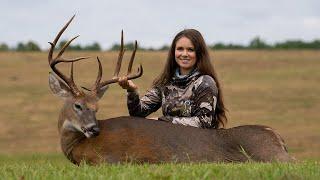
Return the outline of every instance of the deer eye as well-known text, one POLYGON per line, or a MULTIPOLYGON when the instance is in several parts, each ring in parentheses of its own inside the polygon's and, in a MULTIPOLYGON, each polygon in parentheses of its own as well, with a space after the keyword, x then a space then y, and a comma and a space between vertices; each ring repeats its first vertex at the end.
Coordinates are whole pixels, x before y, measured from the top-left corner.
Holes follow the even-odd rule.
POLYGON ((77 110, 83 111, 82 110, 82 106, 79 104, 74 104, 74 108, 77 110))

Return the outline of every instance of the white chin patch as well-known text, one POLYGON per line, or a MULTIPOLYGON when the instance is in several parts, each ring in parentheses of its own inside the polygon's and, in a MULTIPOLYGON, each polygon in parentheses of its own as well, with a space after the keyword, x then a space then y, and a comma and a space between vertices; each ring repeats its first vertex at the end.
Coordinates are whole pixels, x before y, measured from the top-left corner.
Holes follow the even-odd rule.
POLYGON ((66 129, 76 132, 77 131, 79 131, 83 133, 83 131, 80 127, 80 126, 77 125, 72 123, 70 120, 66 119, 63 124, 63 128, 66 129))
POLYGON ((93 133, 89 132, 87 132, 83 134, 88 138, 91 138, 93 135, 93 133))

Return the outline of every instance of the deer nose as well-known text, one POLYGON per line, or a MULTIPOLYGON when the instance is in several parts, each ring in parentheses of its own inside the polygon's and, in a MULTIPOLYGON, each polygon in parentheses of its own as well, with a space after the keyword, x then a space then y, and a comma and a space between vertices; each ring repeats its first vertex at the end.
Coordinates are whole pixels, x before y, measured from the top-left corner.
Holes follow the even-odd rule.
POLYGON ((93 124, 93 123, 85 127, 81 127, 81 128, 83 131, 83 132, 87 137, 98 136, 100 132, 100 129, 97 124, 93 124))
POLYGON ((91 127, 89 131, 91 131, 92 132, 94 136, 98 136, 100 133, 100 128, 98 126, 95 126, 91 127))

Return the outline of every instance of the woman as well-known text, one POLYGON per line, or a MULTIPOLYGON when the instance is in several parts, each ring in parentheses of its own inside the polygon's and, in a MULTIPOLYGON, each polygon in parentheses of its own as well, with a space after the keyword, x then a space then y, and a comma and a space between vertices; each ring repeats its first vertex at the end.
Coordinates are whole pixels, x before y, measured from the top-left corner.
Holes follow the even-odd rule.
POLYGON ((160 76, 154 80, 152 88, 140 99, 137 91, 138 87, 130 80, 125 77, 120 78, 119 84, 123 89, 127 89, 128 94, 127 99, 129 114, 135 116, 145 117, 162 107, 163 117, 158 118, 161 120, 183 125, 204 128, 216 128, 223 127, 227 120, 225 113, 225 109, 219 82, 215 70, 211 63, 208 51, 204 40, 200 32, 194 29, 185 29, 177 34, 173 40, 168 55, 166 64, 164 69, 160 76))

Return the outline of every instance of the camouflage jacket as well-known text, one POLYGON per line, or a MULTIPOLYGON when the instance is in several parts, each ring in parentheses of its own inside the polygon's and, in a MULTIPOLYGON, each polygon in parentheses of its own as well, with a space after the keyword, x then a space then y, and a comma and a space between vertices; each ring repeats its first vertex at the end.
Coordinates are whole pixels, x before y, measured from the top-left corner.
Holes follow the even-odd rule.
POLYGON ((163 116, 158 119, 173 122, 171 123, 204 128, 217 128, 217 121, 213 118, 214 116, 217 100, 218 90, 215 82, 211 76, 207 75, 201 75, 196 69, 188 75, 181 77, 177 71, 169 84, 163 87, 154 87, 147 91, 145 95, 140 100, 138 92, 128 92, 127 101, 128 108, 130 116, 136 116, 145 117, 162 107, 163 116))

